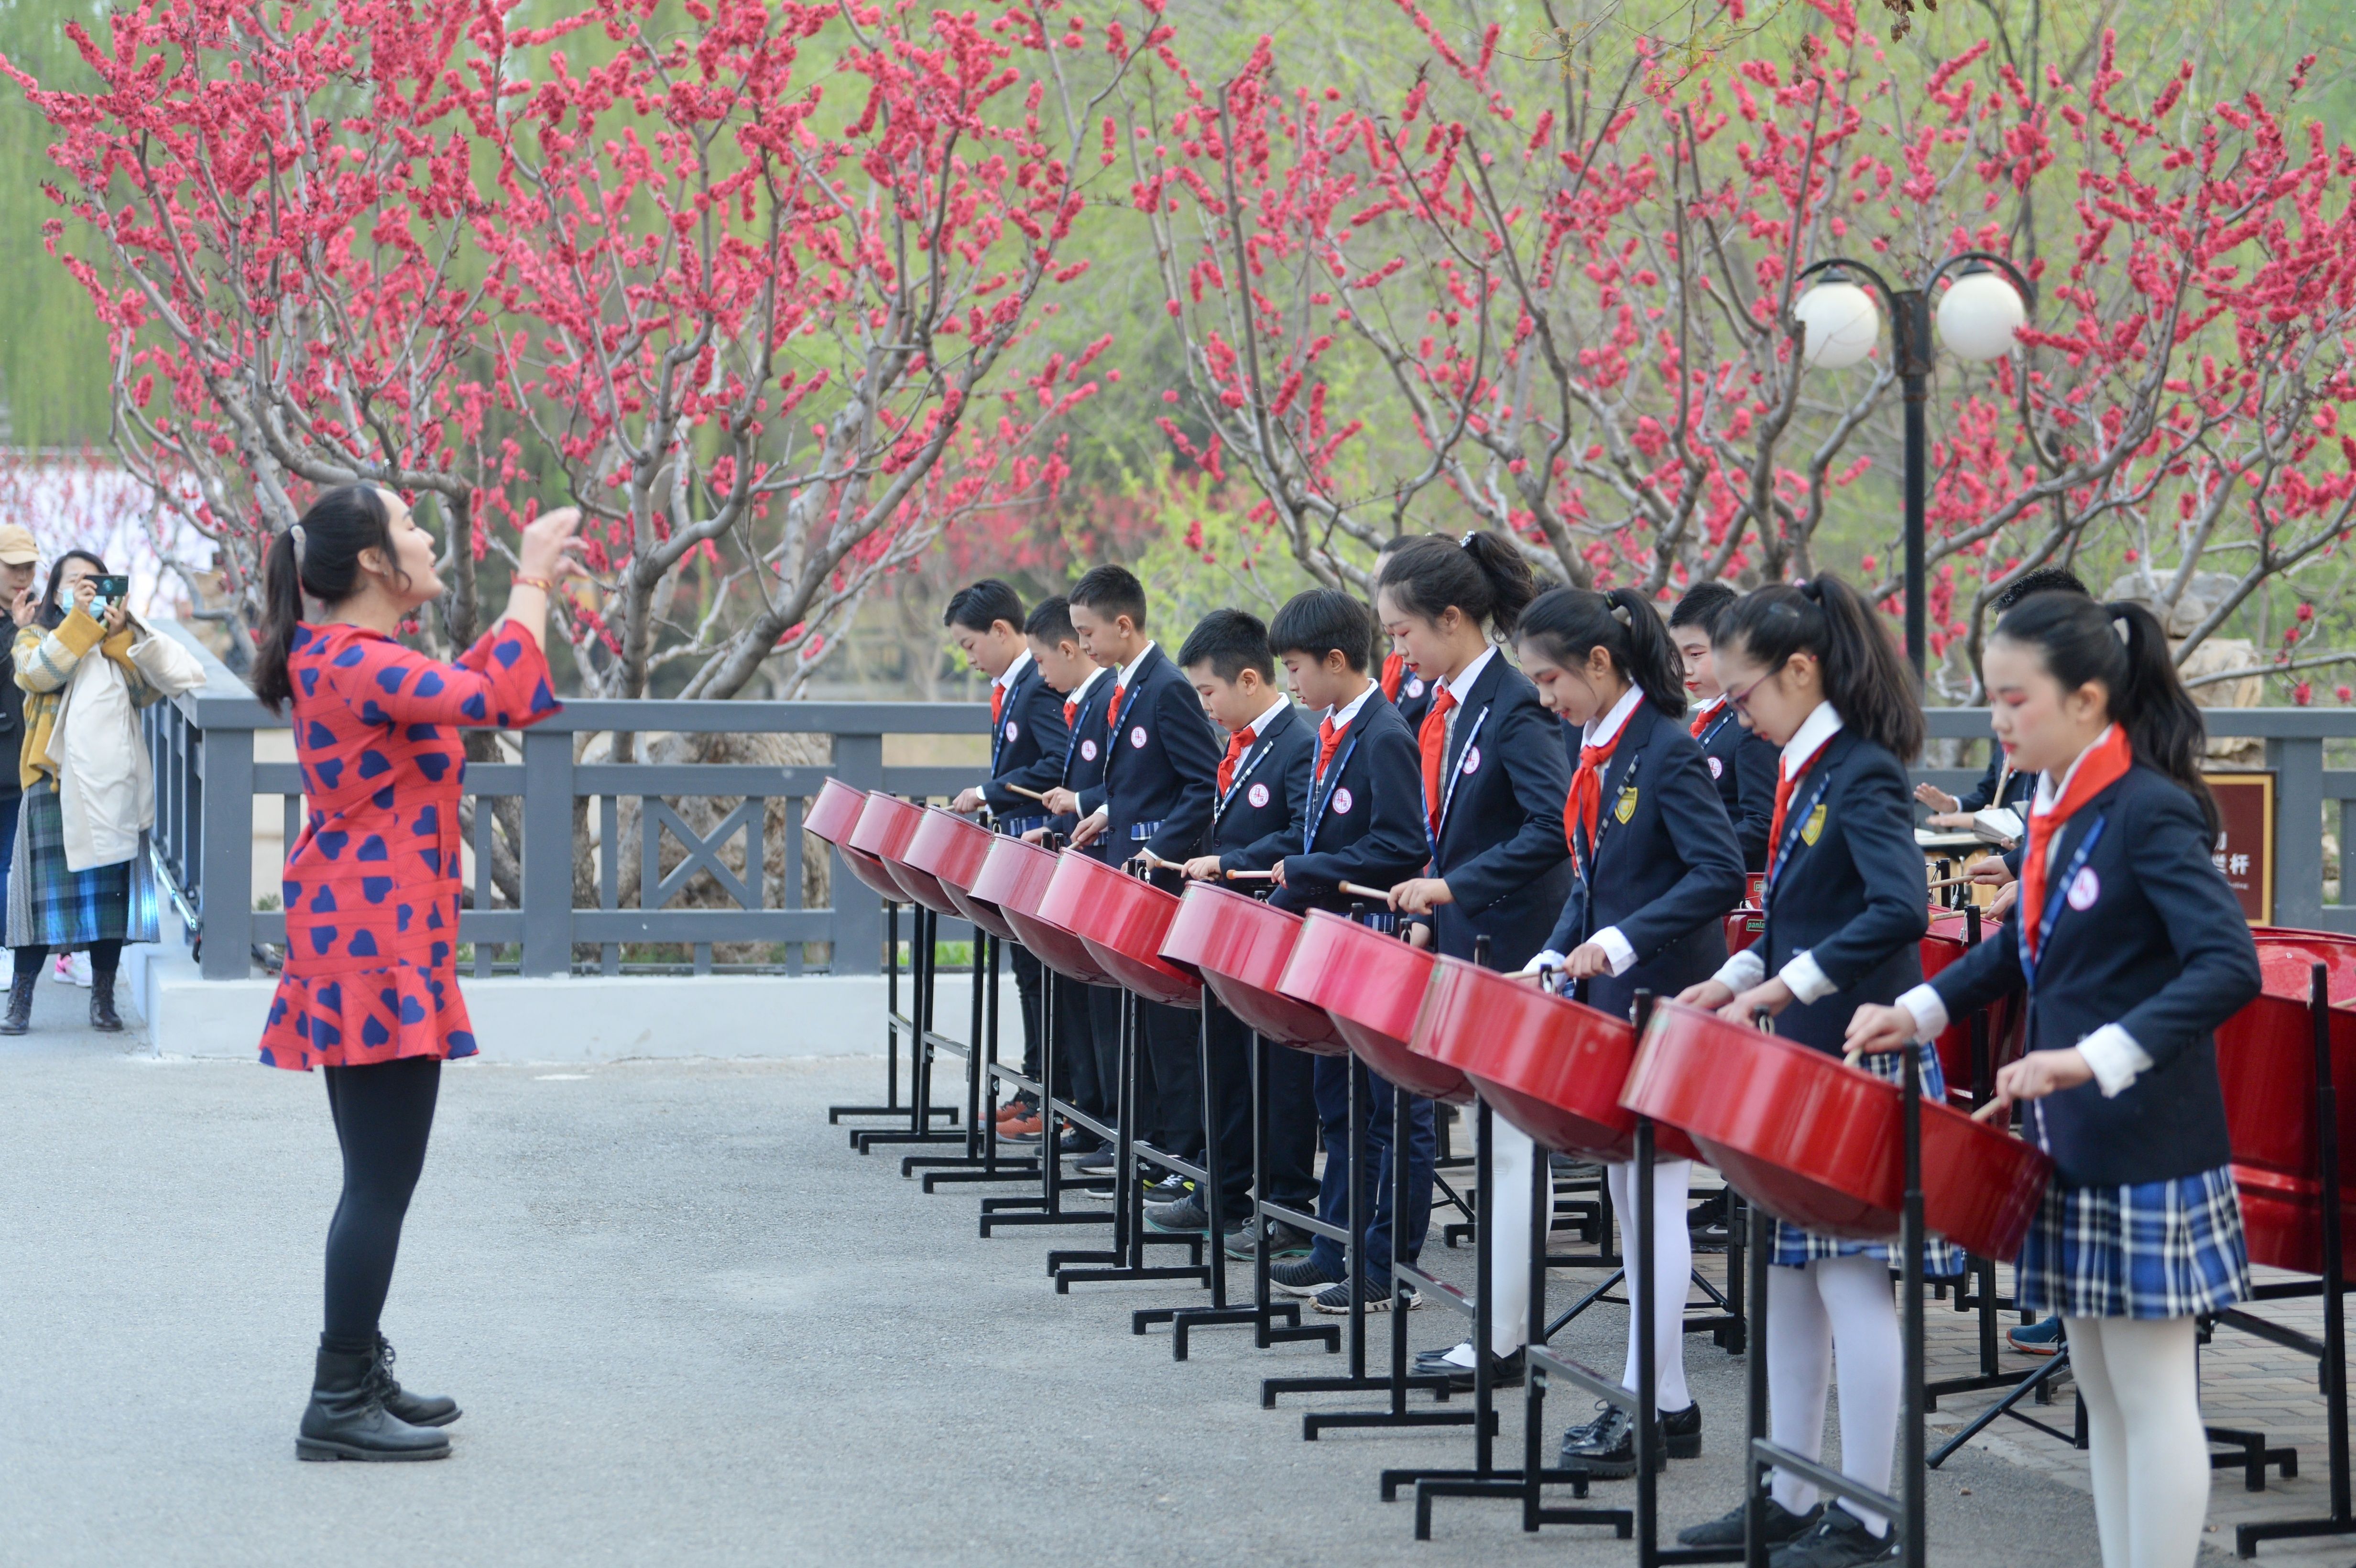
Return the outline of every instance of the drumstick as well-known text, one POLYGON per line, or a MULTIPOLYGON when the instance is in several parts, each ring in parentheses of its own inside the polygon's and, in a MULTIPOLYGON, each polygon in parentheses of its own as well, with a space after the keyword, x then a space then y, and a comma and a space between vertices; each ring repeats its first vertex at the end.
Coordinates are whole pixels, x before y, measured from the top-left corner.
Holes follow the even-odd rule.
POLYGON ((1945 879, 1929 880, 1926 884, 1926 891, 1973 883, 1974 880, 1967 872, 1966 874, 1945 879))
POLYGON ((1350 896, 1389 902, 1389 891, 1347 881, 1343 881, 1337 884, 1340 891, 1350 896))
POLYGON ((1274 874, 1272 870, 1249 871, 1242 870, 1228 870, 1224 873, 1226 880, 1233 881, 1251 881, 1272 880, 1274 874))
POLYGON ((1972 1119, 1977 1122, 1986 1123, 2009 1108, 2009 1103, 2000 1098, 1991 1100, 1985 1105, 1972 1113, 1972 1119))
POLYGON ((1045 795, 1023 787, 1004 783, 1001 786, 1010 792, 1036 802, 1044 804, 1045 800, 1045 795))

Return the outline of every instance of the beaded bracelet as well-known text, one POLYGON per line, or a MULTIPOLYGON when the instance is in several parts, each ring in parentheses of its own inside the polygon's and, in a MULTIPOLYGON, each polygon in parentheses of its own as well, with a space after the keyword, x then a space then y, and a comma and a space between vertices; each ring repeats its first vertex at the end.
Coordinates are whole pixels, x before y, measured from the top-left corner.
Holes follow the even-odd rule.
POLYGON ((540 576, 518 574, 510 580, 514 585, 537 588, 545 592, 553 592, 554 583, 548 578, 540 576))

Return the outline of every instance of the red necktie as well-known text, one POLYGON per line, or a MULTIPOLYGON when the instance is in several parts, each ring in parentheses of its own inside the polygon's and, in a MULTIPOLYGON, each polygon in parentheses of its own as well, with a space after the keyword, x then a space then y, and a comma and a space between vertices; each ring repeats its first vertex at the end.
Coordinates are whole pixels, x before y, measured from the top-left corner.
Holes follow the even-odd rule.
POLYGON ((2045 884, 2051 844, 2070 817, 2094 797, 2126 773, 2133 763, 2132 747, 2124 730, 2114 725, 2077 765, 2062 796, 2050 810, 2040 813, 2031 809, 2026 847, 2019 868, 2020 893, 2017 911, 2033 958, 2044 909, 2045 884))
POLYGON ((1440 777, 1447 735, 1447 715, 1459 705, 1452 693, 1444 684, 1438 688, 1433 701, 1423 720, 1419 734, 1428 823, 1435 837, 1439 829, 1443 797, 1440 789, 1440 777))
POLYGON ((1701 708, 1690 725, 1690 734, 1698 741, 1706 728, 1727 699, 1722 693, 1719 698, 1714 699, 1701 708))
POLYGON ((991 715, 993 731, 998 727, 1001 716, 1005 688, 994 684, 991 692, 991 715))
POLYGON ((1108 710, 1108 728, 1116 728, 1120 718, 1125 688, 1117 683, 1112 692, 1110 705, 1108 710))
POLYGON ((1226 752, 1219 765, 1217 773, 1217 789, 1223 799, 1232 787, 1234 774, 1237 764, 1254 741, 1256 734, 1252 728, 1248 727, 1235 732, 1231 737, 1226 752))
POLYGON ((1073 725, 1079 704, 1076 699, 1065 700, 1063 709, 1067 730, 1073 725))
POLYGON ((1771 824, 1766 871, 1772 872, 1783 844, 1787 808, 1798 784, 1832 741, 1829 736, 1801 764, 1797 771, 1787 776, 1779 776, 1771 824))
POLYGON ((1607 743, 1582 746, 1567 800, 1564 818, 1567 841, 1575 860, 1584 866, 1585 857, 1591 855, 1599 823, 1602 770, 1611 759, 1625 729, 1625 721, 1607 743))
POLYGON ((1321 720, 1319 733, 1320 749, 1316 763, 1315 775, 1321 782, 1346 731, 1347 724, 1335 725, 1330 715, 1321 720))
POLYGON ((1387 699, 1395 702, 1403 683, 1405 670, 1403 655, 1393 652, 1386 656, 1383 663, 1379 684, 1387 699))

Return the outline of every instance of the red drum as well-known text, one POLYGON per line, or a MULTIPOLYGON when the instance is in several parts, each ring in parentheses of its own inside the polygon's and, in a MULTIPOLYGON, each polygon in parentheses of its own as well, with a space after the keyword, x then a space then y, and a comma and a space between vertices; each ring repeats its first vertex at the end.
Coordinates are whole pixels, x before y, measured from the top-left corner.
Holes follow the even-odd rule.
POLYGON ((1045 965, 1068 978, 1093 986, 1115 983, 1076 933, 1040 917, 1038 910, 1061 860, 1056 853, 1009 836, 998 836, 969 896, 980 906, 995 907, 1020 943, 1045 965))
MULTIPOLYGON (((1861 1241, 1890 1242, 1899 1234, 1904 1187, 1901 1088, 1807 1047, 1730 1023, 1699 1008, 1657 1004, 1622 1103, 1689 1133, 1706 1158, 1769 1212, 1804 1229, 1861 1241)), ((2040 1150, 1928 1100, 1922 1105, 1924 1219, 1929 1229, 1978 1255, 2005 1259, 2016 1256, 2051 1173, 2051 1162, 2040 1150)))
POLYGON ((1205 982, 1227 1009, 1268 1040, 1321 1054, 1346 1055, 1349 1050, 1327 1012, 1283 995, 1276 988, 1301 932, 1302 918, 1207 881, 1194 881, 1184 890, 1162 946, 1162 956, 1201 970, 1205 982))
MULTIPOLYGON (((2313 1024, 2308 1007, 2311 964, 2327 964, 2333 1078, 2340 1095, 2340 1138, 2344 1163, 2356 1154, 2356 1014, 2348 1009, 2356 997, 2356 939, 2335 933, 2255 927, 2264 991, 2217 1030, 2218 1059, 2238 1189, 2252 1262, 2312 1275, 2321 1272, 2322 1202, 2315 1088, 2313 1024)), ((2340 1201, 2343 1244, 2356 1243, 2356 1200, 2351 1200, 2349 1166, 2343 1163, 2340 1201)))
POLYGON ((1759 941, 1763 933, 1765 920, 1764 914, 1755 909, 1738 909, 1725 918, 1725 942, 1730 955, 1748 948, 1759 941))
POLYGON ((937 889, 943 899, 942 904, 927 904, 940 912, 971 920, 999 936, 1011 936, 1011 933, 993 923, 994 912, 988 918, 977 912, 966 892, 987 859, 994 835, 969 818, 937 807, 927 807, 908 840, 900 863, 905 872, 926 879, 928 887, 937 889))
POLYGON ((1200 1008, 1202 982, 1198 976, 1164 959, 1160 951, 1179 903, 1177 897, 1082 853, 1063 854, 1039 906, 1039 917, 1078 936, 1100 969, 1116 982, 1148 1000, 1185 1008, 1200 1008))
POLYGON ((1291 956, 1277 986, 1283 995, 1324 1009, 1351 1050, 1373 1072, 1412 1093, 1467 1105, 1475 1098, 1472 1087, 1458 1069, 1412 1051, 1408 1044, 1437 955, 1332 912, 1314 911, 1306 915, 1291 956))
MULTIPOLYGON (((1635 1030, 1623 1019, 1459 959, 1439 957, 1416 1023, 1411 1048, 1462 1070, 1484 1101, 1533 1139, 1552 1149, 1595 1159, 1623 1161, 1633 1157, 1636 1115, 1620 1103, 1635 1051, 1635 1030)), ((1683 1133, 1665 1124, 1657 1129, 1656 1150, 1660 1157, 1696 1157, 1699 1151, 1683 1133)))
POLYGON ((911 894, 898 880, 893 864, 904 851, 906 842, 922 813, 919 807, 880 792, 869 794, 844 847, 855 874, 891 902, 911 902, 911 894))
MULTIPOLYGON (((1930 930, 1920 944, 1922 969, 1927 982, 1969 951, 1965 939, 1969 919, 1963 911, 1933 908, 1930 930)), ((1937 1038, 1936 1048, 1947 1085, 1949 1104, 1969 1109, 1972 1103, 1971 1028, 1968 1017, 1954 1021, 1937 1038)), ((1990 1052, 1990 1075, 2021 1053, 2024 1034, 2021 999, 2018 994, 2001 998, 1990 1006, 1987 1030, 1990 1052)), ((1981 941, 2014 941, 2013 928, 1988 921, 1982 917, 1981 941)))
POLYGON ((867 793, 831 776, 823 782, 820 789, 805 811, 804 829, 834 848, 843 848, 868 798, 867 793))

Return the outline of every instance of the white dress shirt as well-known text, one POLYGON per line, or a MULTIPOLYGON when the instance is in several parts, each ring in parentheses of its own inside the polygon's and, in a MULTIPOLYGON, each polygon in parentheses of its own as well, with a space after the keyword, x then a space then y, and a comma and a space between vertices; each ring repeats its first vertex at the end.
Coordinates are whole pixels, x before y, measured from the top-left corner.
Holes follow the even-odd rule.
MULTIPOLYGON (((1608 711, 1584 725, 1581 734, 1582 748, 1614 742, 1644 697, 1642 688, 1632 685, 1608 711)), ((1610 973, 1617 977, 1634 966, 1637 958, 1632 946, 1615 924, 1598 931, 1588 940, 1603 948, 1610 964, 1610 973)), ((1538 965, 1559 967, 1566 957, 1549 949, 1532 961, 1538 965)))

